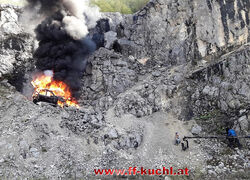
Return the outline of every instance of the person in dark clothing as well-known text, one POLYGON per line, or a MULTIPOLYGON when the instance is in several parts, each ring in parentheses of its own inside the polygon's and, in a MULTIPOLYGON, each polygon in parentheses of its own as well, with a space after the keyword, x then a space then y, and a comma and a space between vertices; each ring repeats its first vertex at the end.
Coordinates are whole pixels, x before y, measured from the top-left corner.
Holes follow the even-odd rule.
POLYGON ((184 140, 183 141, 181 144, 183 152, 184 151, 189 148, 189 145, 188 140, 184 140), (185 147, 184 141, 186 142, 186 146, 185 147))
POLYGON ((229 142, 229 147, 233 148, 231 147, 237 147, 241 148, 241 145, 238 138, 237 139, 237 135, 235 131, 235 130, 228 128, 226 128, 227 138, 229 142))

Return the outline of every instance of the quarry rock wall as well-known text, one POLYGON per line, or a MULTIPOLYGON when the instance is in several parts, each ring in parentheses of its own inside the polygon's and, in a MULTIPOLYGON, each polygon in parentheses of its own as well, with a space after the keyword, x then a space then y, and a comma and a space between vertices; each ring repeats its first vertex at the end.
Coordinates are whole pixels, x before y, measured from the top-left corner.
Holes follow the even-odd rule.
POLYGON ((200 0, 196 1, 192 0, 185 1, 165 0, 153 0, 144 8, 120 24, 117 28, 118 43, 120 46, 117 51, 123 51, 130 55, 133 55, 139 58, 148 58, 157 59, 157 63, 166 65, 177 64, 181 64, 190 61, 198 61, 207 56, 213 54, 222 54, 238 46, 249 42, 249 31, 250 25, 249 23, 250 9, 248 0, 232 0, 228 1, 212 0, 200 0))

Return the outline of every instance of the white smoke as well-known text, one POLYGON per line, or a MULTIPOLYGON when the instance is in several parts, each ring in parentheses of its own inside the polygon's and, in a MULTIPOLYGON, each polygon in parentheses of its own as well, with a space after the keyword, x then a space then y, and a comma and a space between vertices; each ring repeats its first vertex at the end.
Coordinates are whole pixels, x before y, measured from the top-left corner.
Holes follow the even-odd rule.
POLYGON ((74 16, 80 19, 83 19, 84 7, 85 6, 89 6, 89 4, 86 4, 90 2, 87 0, 82 1, 80 0, 62 0, 62 3, 65 8, 66 9, 74 16))
MULTIPOLYGON (((41 17, 44 19, 50 16, 54 13, 59 10, 65 14, 63 21, 64 27, 67 33, 75 40, 79 40, 85 37, 89 33, 88 29, 95 27, 97 21, 101 18, 101 14, 98 7, 94 6, 91 6, 89 0, 32 0, 28 0, 29 3, 25 10, 22 18, 24 22, 30 21, 30 23, 33 19, 29 17, 36 17, 34 21, 40 23, 41 21, 41 17), (26 14, 33 14, 29 16, 26 14)), ((31 27, 37 26, 37 24, 31 27)))
POLYGON ((99 10, 97 7, 90 7, 89 2, 89 0, 83 0, 85 1, 79 0, 62 0, 62 3, 65 9, 70 12, 71 16, 65 16, 63 19, 63 23, 65 24, 65 28, 67 32, 73 39, 78 40, 84 38, 88 33, 88 28, 92 28, 96 25, 96 21, 101 17, 99 10))
POLYGON ((96 25, 96 23, 101 17, 100 9, 96 6, 94 6, 90 8, 88 7, 90 6, 83 6, 83 10, 85 18, 85 21, 89 29, 90 28, 94 28, 96 25))
POLYGON ((43 21, 45 17, 42 16, 44 15, 39 14, 40 5, 38 5, 31 8, 25 7, 24 10, 21 15, 19 20, 22 24, 23 28, 24 26, 25 31, 29 33, 34 35, 34 30, 37 26, 39 24, 43 21))
POLYGON ((63 18, 63 22, 65 25, 65 29, 66 31, 73 39, 78 40, 84 37, 88 34, 88 30, 87 26, 83 23, 82 24, 82 20, 79 19, 74 16, 66 16, 63 18))
POLYGON ((45 70, 44 73, 45 76, 53 77, 53 71, 51 70, 45 70))

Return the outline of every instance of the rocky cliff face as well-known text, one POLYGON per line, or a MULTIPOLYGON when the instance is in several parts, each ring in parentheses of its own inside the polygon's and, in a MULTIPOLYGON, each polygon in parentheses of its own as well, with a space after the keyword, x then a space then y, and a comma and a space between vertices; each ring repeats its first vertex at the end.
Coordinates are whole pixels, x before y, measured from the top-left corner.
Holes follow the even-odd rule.
MULTIPOLYGON (((90 99, 93 106, 97 102, 92 100, 107 101, 103 99, 109 99, 108 104, 120 94, 146 77, 150 76, 161 77, 163 72, 169 67, 178 64, 189 68, 192 63, 190 70, 186 68, 182 71, 190 73, 196 69, 216 63, 220 58, 223 55, 238 49, 240 45, 246 44, 249 40, 249 9, 247 1, 233 1, 222 3, 219 1, 189 1, 185 2, 161 1, 152 1, 143 9, 136 14, 123 17, 119 15, 106 15, 109 21, 108 28, 104 31, 105 41, 104 48, 99 49, 90 59, 92 71, 92 77, 85 76, 87 80, 83 86, 83 90, 86 94, 84 99, 86 103, 90 99), (106 98, 102 96, 106 94, 106 98)), ((173 84, 169 81, 166 85, 174 89, 173 84)), ((178 81, 184 78, 179 75, 178 81)), ((152 99, 158 99, 153 97, 152 99)))
POLYGON ((96 178, 93 174, 93 168, 126 168, 136 165, 150 168, 170 165, 176 167, 181 167, 185 166, 191 169, 191 178, 199 178, 210 179, 215 177, 228 178, 248 178, 250 165, 249 158, 249 141, 241 140, 243 146, 242 150, 227 148, 226 141, 218 141, 206 140, 190 141, 190 147, 188 151, 184 152, 172 143, 174 134, 177 130, 183 136, 191 133, 202 135, 223 135, 225 126, 231 124, 237 131, 239 135, 249 134, 250 125, 249 114, 249 100, 250 96, 248 79, 249 73, 250 48, 249 43, 249 23, 250 9, 248 0, 219 1, 215 0, 180 1, 168 0, 151 0, 145 8, 133 15, 122 15, 118 13, 105 13, 94 29, 90 30, 90 35, 97 44, 98 48, 88 59, 88 64, 81 83, 81 96, 79 100, 81 108, 65 108, 53 107, 45 103, 35 105, 21 93, 28 82, 29 74, 34 68, 33 51, 36 47, 34 37, 27 33, 18 20, 21 9, 9 6, 0 7, 0 46, 0 80, 0 135, 1 152, 0 159, 0 175, 4 178, 10 179, 27 178, 45 178, 49 179, 62 178, 96 178))
POLYGON ((225 2, 213 0, 183 1, 160 0, 156 1, 152 1, 143 9, 120 24, 117 28, 118 43, 120 46, 117 51, 124 51, 128 54, 132 54, 139 58, 148 58, 157 59, 157 63, 169 64, 181 64, 190 61, 198 61, 209 55, 225 53, 229 48, 233 48, 243 44, 249 41, 249 1, 245 0, 236 1, 225 1, 225 2))
POLYGON ((18 21, 19 16, 22 12, 20 8, 6 5, 6 6, 2 5, 0 8, 0 44, 1 48, 0 53, 0 58, 1 62, 0 69, 0 79, 4 79, 7 75, 10 82, 17 87, 18 90, 21 91, 23 87, 25 73, 32 69, 33 64, 33 60, 32 55, 34 48, 34 38, 24 30, 18 21))

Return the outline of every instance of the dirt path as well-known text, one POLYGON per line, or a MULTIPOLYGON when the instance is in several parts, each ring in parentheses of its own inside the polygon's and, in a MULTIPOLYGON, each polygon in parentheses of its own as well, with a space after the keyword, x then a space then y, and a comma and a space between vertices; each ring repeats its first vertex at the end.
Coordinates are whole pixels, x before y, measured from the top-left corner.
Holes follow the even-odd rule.
POLYGON ((162 113, 157 113, 151 117, 146 120, 150 122, 146 125, 145 136, 145 141, 142 147, 141 147, 143 152, 147 156, 151 157, 157 160, 160 154, 162 159, 166 162, 165 164, 171 165, 175 165, 179 167, 182 166, 187 166, 191 164, 194 165, 200 165, 200 158, 203 153, 193 141, 189 141, 190 148, 186 151, 182 151, 180 145, 178 146, 174 145, 174 138, 175 132, 179 133, 182 139, 184 135, 191 135, 189 130, 191 122, 189 125, 185 125, 180 121, 174 118, 170 115, 162 113))
POLYGON ((174 166, 172 167, 184 168, 186 167, 192 169, 202 169, 205 162, 201 160, 204 159, 205 154, 199 146, 199 145, 190 140, 189 143, 190 148, 186 151, 181 151, 181 145, 178 146, 174 145, 174 138, 175 132, 179 132, 182 140, 184 135, 191 135, 190 130, 193 123, 192 121, 187 122, 183 122, 178 120, 171 115, 163 112, 158 112, 149 116, 138 119, 131 115, 126 115, 121 118, 112 117, 109 113, 107 120, 120 129, 124 129, 134 127, 143 127, 144 134, 142 143, 136 151, 132 153, 131 161, 136 164, 142 166, 150 168, 163 166, 167 167, 174 166))

